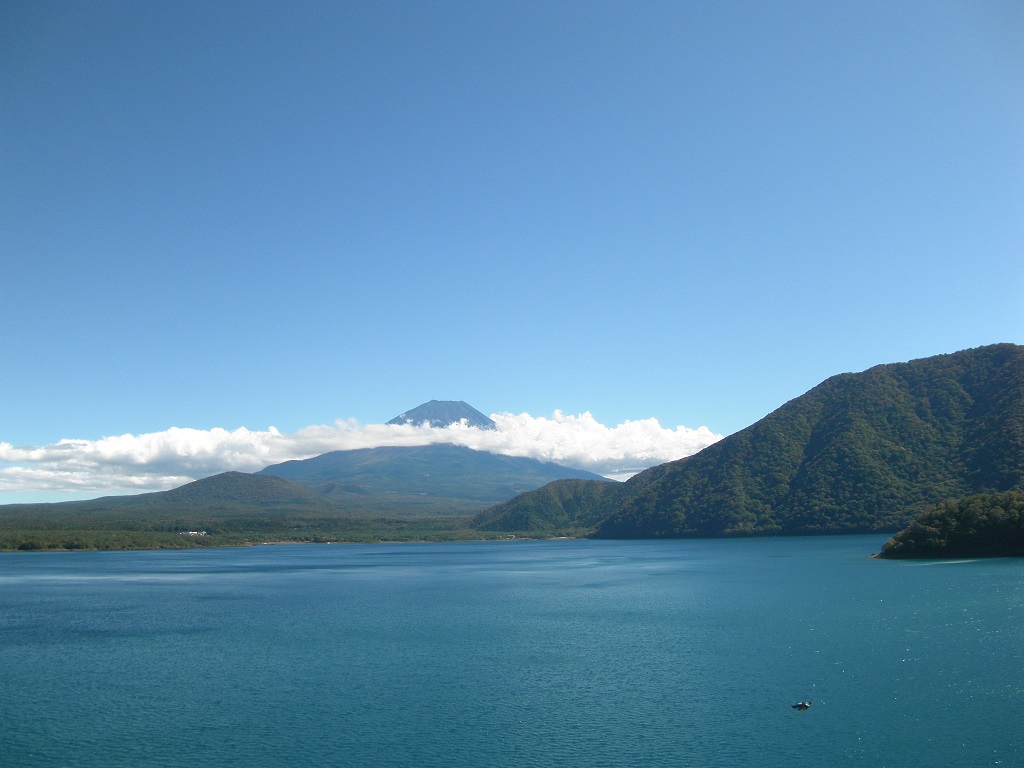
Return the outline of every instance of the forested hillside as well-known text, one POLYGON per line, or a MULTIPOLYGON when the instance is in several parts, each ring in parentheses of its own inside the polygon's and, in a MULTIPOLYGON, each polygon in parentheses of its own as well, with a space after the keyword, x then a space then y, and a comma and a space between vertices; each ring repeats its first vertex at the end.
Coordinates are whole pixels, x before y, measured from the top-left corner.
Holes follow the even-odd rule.
POLYGON ((914 558, 993 557, 1024 556, 1024 493, 1009 492, 1001 494, 980 494, 941 503, 927 510, 905 530, 896 535, 885 544, 879 556, 885 558, 914 558))
POLYGON ((898 530, 931 504, 972 494, 1024 489, 1024 347, 1001 344, 834 376, 753 425, 688 458, 649 469, 618 487, 602 484, 587 489, 590 507, 578 510, 573 499, 583 496, 582 488, 555 483, 519 497, 479 517, 481 524, 506 530, 546 524, 545 520, 587 520, 597 517, 595 537, 628 538, 847 533, 898 530))
POLYGON ((878 366, 861 373, 835 376, 751 426, 692 457, 669 465, 668 471, 597 526, 598 537, 694 536, 868 532, 899 529, 930 504, 971 494, 1024 489, 1024 346, 997 345, 904 363, 878 366))

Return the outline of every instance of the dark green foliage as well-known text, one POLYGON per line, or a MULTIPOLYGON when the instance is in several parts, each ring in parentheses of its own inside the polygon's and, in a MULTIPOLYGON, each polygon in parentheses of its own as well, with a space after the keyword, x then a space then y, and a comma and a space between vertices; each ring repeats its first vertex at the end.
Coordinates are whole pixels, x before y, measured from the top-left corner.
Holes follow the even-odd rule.
POLYGON ((981 494, 942 502, 926 510, 907 528, 886 542, 879 556, 885 558, 938 558, 1024 556, 1024 493, 1009 492, 1000 494, 981 494))
POLYGON ((516 532, 553 531, 575 528, 590 529, 614 508, 623 498, 623 484, 609 481, 575 480, 560 480, 501 504, 495 506, 473 518, 472 527, 484 531, 512 531, 516 532))
POLYGON ((830 379, 751 426, 689 458, 669 464, 661 477, 633 496, 597 527, 596 536, 610 538, 759 535, 872 532, 898 529, 928 505, 951 497, 1024 488, 1024 347, 1002 344, 900 364, 878 366, 860 374, 843 374, 830 379))
MULTIPOLYGON (((531 537, 527 534, 515 536, 500 532, 481 532, 468 527, 468 518, 319 517, 283 514, 253 518, 240 517, 188 518, 176 522, 154 518, 141 523, 134 517, 111 516, 93 520, 72 519, 54 520, 48 525, 35 521, 32 528, 21 528, 7 520, 0 519, 0 550, 24 551, 154 549, 179 549, 201 547, 237 546, 272 543, 362 543, 438 541, 460 541, 531 537), (206 536, 182 536, 181 530, 205 530, 206 536), (70 528, 68 524, 79 524, 80 528, 70 528)), ((566 530, 550 533, 537 534, 536 538, 549 538, 554 535, 578 535, 583 531, 566 530)))
POLYGON ((45 514, 36 509, 17 511, 0 507, 0 550, 149 549, 171 549, 284 542, 454 541, 493 538, 508 538, 508 534, 482 533, 467 527, 468 518, 352 516, 334 510, 327 514, 312 511, 307 508, 283 506, 271 509, 258 509, 241 505, 201 505, 172 512, 158 507, 127 507, 85 512, 62 510, 45 514), (182 535, 190 531, 204 531, 204 536, 182 535))

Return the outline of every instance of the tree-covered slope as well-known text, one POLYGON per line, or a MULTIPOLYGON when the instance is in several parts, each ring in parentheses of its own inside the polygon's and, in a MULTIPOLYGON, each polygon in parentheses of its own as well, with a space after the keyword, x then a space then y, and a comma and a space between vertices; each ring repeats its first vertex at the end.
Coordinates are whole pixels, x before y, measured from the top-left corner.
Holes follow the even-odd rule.
POLYGON ((929 508, 908 527, 886 542, 879 556, 885 558, 927 558, 1024 556, 1024 493, 1008 492, 1000 494, 982 494, 946 501, 929 508))
POLYGON ((671 463, 657 480, 648 484, 597 526, 596 536, 609 538, 838 533, 896 530, 929 504, 964 495, 1024 488, 1024 347, 1002 344, 903 363, 878 366, 862 373, 836 375, 748 428, 684 460, 671 463))
POLYGON ((522 532, 537 531, 561 531, 570 529, 591 528, 613 510, 624 500, 626 491, 624 484, 611 481, 579 480, 559 480, 495 506, 474 517, 470 526, 478 530, 522 532))
POLYGON ((573 528, 591 528, 615 511, 662 475, 669 465, 665 464, 650 468, 622 483, 605 480, 584 480, 570 479, 554 481, 536 490, 523 493, 503 503, 493 506, 473 518, 472 525, 479 530, 516 532, 561 531, 573 528))
POLYGON ((305 506, 323 508, 331 506, 322 496, 298 484, 283 478, 272 476, 260 476, 238 472, 227 472, 198 480, 158 494, 147 495, 163 503, 178 505, 195 504, 234 503, 266 507, 289 506, 305 506))

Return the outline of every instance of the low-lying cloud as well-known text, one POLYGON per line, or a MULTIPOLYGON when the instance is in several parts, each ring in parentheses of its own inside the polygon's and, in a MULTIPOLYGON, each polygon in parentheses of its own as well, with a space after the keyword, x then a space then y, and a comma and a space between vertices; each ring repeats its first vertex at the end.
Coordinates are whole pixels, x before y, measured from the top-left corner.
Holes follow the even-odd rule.
POLYGON ((41 447, 17 447, 0 441, 0 494, 73 494, 80 497, 163 490, 228 470, 251 472, 282 461, 307 458, 330 451, 385 446, 414 446, 448 442, 499 454, 528 457, 585 469, 619 481, 653 465, 689 456, 722 438, 707 428, 664 427, 654 418, 623 422, 613 428, 600 423, 588 412, 572 416, 556 410, 550 418, 508 413, 491 414, 498 430, 484 430, 460 424, 439 428, 422 425, 361 424, 353 420, 307 427, 288 434, 271 427, 264 431, 218 428, 203 430, 176 427, 157 433, 105 437, 98 440, 67 439, 41 447))

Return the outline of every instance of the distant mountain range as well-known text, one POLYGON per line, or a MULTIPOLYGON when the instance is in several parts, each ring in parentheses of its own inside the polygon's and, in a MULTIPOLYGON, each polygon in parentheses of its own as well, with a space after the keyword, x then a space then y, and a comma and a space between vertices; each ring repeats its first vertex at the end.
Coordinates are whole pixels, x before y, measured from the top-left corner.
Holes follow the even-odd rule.
POLYGON ((424 446, 384 447, 330 452, 310 459, 286 462, 265 468, 255 475, 281 477, 310 489, 348 510, 366 512, 391 513, 468 514, 559 479, 604 480, 594 473, 528 458, 500 455, 449 444, 433 444, 424 446))
MULTIPOLYGON (((620 484, 587 472, 525 458, 502 456, 453 445, 390 447, 335 452, 270 466, 254 474, 227 472, 163 492, 54 504, 0 506, 0 549, 47 549, 206 546, 264 541, 357 541, 489 538, 514 536, 589 535, 599 538, 661 538, 825 534, 897 531, 927 509, 914 529, 887 547, 886 556, 928 556, 940 552, 1014 553, 1024 491, 1024 346, 1000 344, 834 376, 747 428, 690 457, 651 468, 620 484), (190 535, 201 527, 208 535, 190 535)), ((466 404, 434 400, 399 416, 400 421, 441 426, 469 418, 466 404)))
MULTIPOLYGON (((253 474, 229 472, 201 479, 168 491, 41 505, 7 505, 0 509, 15 510, 38 508, 54 513, 71 512, 144 510, 148 515, 211 512, 219 514, 231 509, 241 509, 368 516, 467 516, 558 479, 605 480, 594 473, 528 458, 499 455, 447 443, 421 446, 391 446, 330 452, 316 457, 272 465, 253 474)), ((433 400, 404 413, 389 422, 423 424, 441 427, 460 422, 483 429, 496 429, 494 422, 464 402, 433 400)))
POLYGON ((473 524, 486 531, 525 531, 554 530, 568 526, 592 527, 597 538, 653 538, 869 532, 898 530, 931 504, 973 494, 1024 490, 1024 346, 1000 344, 832 377, 751 426, 687 458, 648 469, 624 483, 557 481, 479 514, 473 524))
POLYGON ((324 514, 466 516, 559 479, 606 480, 593 473, 527 458, 499 455, 448 444, 422 446, 373 448, 331 452, 309 459, 284 462, 253 473, 225 472, 166 491, 42 505, 11 505, 7 507, 43 507, 57 511, 63 508, 76 511, 140 509, 150 513, 206 510, 220 512, 232 508, 243 508, 316 512, 324 514))

